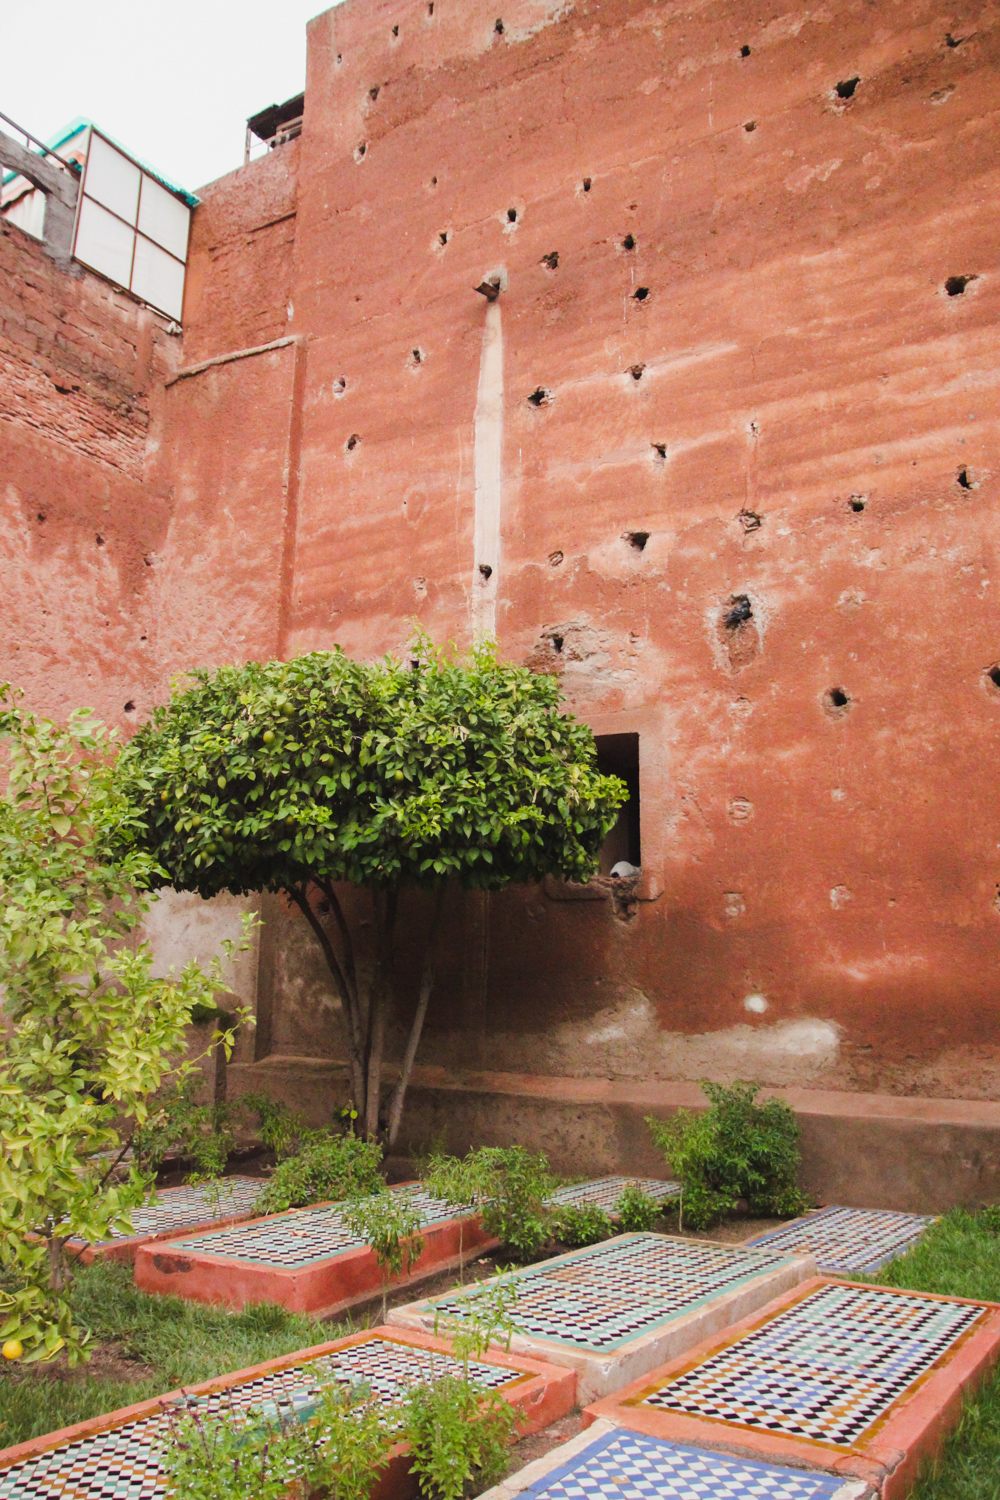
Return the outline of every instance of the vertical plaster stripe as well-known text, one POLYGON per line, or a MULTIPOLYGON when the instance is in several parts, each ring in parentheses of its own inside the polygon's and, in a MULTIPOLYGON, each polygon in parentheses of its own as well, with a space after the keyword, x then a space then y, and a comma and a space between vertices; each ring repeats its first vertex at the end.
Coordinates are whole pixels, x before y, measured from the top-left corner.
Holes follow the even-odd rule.
POLYGON ((474 427, 474 473, 475 495, 474 562, 472 589, 474 633, 477 637, 496 634, 496 603, 500 569, 503 387, 503 349, 500 299, 487 304, 474 427), (491 569, 487 578, 480 569, 491 569))
POLYGON ((294 363, 285 476, 285 497, 277 610, 276 655, 279 659, 285 657, 292 604, 296 550, 298 502, 307 357, 307 344, 305 338, 297 338, 294 347, 294 363))

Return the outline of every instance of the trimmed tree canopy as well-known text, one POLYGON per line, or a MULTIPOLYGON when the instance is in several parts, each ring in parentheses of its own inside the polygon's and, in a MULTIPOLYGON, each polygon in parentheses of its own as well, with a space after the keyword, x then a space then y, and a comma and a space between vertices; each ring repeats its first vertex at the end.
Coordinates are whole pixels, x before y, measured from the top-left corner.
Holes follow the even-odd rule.
MULTIPOLYGON (((585 882, 595 871, 598 851, 628 793, 622 782, 598 772, 592 732, 561 712, 557 680, 498 662, 493 645, 478 644, 464 663, 439 653, 421 636, 409 665, 389 658, 369 665, 351 660, 341 650, 192 674, 195 684, 158 709, 121 755, 120 775, 138 822, 138 843, 160 863, 173 886, 209 897, 220 892, 287 891, 316 931, 355 1030, 371 1031, 379 999, 356 996, 358 1017, 350 1016, 353 956, 334 885, 342 880, 371 889, 376 900, 377 962, 388 986, 397 893, 404 886, 439 888, 450 879, 468 888, 496 889, 551 874, 585 882), (334 954, 308 894, 315 885, 331 903, 345 948, 334 954)), ((364 1103, 360 1072, 370 1072, 371 1049, 355 1065, 356 1103, 364 1103)), ((370 1096, 366 1123, 374 1130, 370 1096)))

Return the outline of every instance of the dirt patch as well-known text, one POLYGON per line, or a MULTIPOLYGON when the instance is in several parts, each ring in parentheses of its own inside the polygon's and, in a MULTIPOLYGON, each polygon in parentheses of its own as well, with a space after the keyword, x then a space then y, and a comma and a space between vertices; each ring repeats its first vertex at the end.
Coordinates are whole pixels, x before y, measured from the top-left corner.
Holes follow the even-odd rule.
POLYGON ((94 1344, 89 1362, 70 1369, 64 1352, 50 1361, 12 1368, 3 1374, 13 1382, 20 1382, 44 1380, 68 1383, 81 1383, 85 1381, 100 1381, 122 1383, 139 1383, 156 1376, 157 1372, 152 1366, 127 1358, 115 1344, 94 1344))
POLYGON ((569 1441, 584 1429, 583 1414, 578 1407, 542 1431, 525 1437, 512 1446, 508 1475, 516 1473, 527 1465, 544 1456, 558 1446, 569 1441))

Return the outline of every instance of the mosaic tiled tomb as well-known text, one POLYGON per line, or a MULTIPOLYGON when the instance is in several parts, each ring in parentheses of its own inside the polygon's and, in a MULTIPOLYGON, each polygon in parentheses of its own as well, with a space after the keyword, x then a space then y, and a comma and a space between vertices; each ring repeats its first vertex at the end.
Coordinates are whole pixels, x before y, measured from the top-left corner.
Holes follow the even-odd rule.
MULTIPOLYGON (((518 1351, 576 1369, 581 1402, 610 1393, 815 1274, 815 1264, 809 1256, 794 1256, 653 1234, 629 1234, 505 1275, 502 1279, 515 1286, 518 1296, 510 1314, 518 1330, 511 1347, 518 1351)), ((432 1330, 460 1319, 470 1300, 482 1294, 475 1287, 393 1309, 388 1318, 392 1325, 432 1330)))
POLYGON ((557 1189, 547 1201, 550 1207, 595 1205, 612 1215, 624 1190, 628 1187, 637 1187, 660 1204, 678 1196, 680 1192, 680 1186, 677 1182, 618 1176, 610 1176, 557 1189))
MULTIPOLYGON (((239 1308, 253 1302, 270 1301, 294 1311, 331 1314, 378 1294, 383 1281, 375 1257, 363 1241, 344 1226, 339 1204, 323 1204, 246 1222, 235 1227, 179 1238, 163 1249, 154 1244, 139 1248, 135 1264, 135 1283, 144 1290, 239 1308)), ((390 1191, 409 1194, 420 1214, 425 1248, 407 1276, 396 1277, 391 1284, 427 1276, 456 1263, 460 1250, 465 1257, 497 1243, 488 1237, 477 1215, 457 1217, 453 1207, 427 1194, 418 1184, 404 1184, 390 1191)))
POLYGON ((805 1463, 872 1482, 888 1500, 903 1500, 922 1461, 932 1455, 959 1414, 964 1393, 984 1378, 1000 1356, 1000 1305, 817 1279, 812 1282, 621 1392, 587 1407, 587 1418, 601 1417, 666 1440, 754 1453, 774 1462, 805 1463))
MULTIPOLYGON (((161 1401, 172 1403, 184 1393, 174 1392, 160 1400, 146 1402, 0 1452, 0 1500, 162 1500, 165 1490, 156 1449, 163 1422, 161 1401)), ((307 1420, 321 1384, 332 1381, 351 1385, 363 1380, 385 1404, 395 1403, 408 1388, 420 1381, 461 1370, 443 1342, 384 1328, 360 1333, 192 1388, 186 1395, 201 1411, 254 1408, 269 1416, 280 1410, 307 1420)), ((521 1433, 537 1432, 572 1409, 575 1383, 570 1372, 535 1361, 492 1355, 470 1363, 470 1377, 484 1389, 495 1390, 519 1409, 521 1433)), ((402 1500, 416 1491, 402 1446, 378 1491, 379 1500, 402 1500)))
POLYGON ((214 1188, 207 1186, 183 1186, 158 1190, 153 1204, 134 1210, 131 1215, 133 1233, 116 1232, 106 1241, 88 1247, 77 1241, 69 1241, 69 1249, 79 1252, 79 1260, 86 1265, 98 1256, 132 1263, 139 1245, 154 1240, 167 1240, 199 1230, 233 1224, 251 1217, 254 1203, 266 1185, 262 1180, 244 1176, 232 1176, 221 1181, 217 1200, 214 1188))
POLYGON ((878 1211, 831 1206, 801 1218, 748 1242, 760 1248, 812 1254, 821 1271, 844 1275, 872 1274, 916 1245, 933 1218, 892 1211, 878 1211))
POLYGON ((764 1463, 760 1461, 668 1442, 617 1427, 601 1418, 584 1432, 482 1495, 479 1500, 858 1500, 869 1488, 864 1482, 764 1463))

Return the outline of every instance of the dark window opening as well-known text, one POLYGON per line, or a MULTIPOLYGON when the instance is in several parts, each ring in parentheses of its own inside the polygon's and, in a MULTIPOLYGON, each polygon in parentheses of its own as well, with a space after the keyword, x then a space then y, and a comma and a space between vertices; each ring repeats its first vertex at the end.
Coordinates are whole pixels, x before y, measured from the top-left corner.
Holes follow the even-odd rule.
POLYGON ((639 759, 639 735, 634 732, 596 737, 598 769, 604 774, 617 776, 627 785, 629 798, 619 811, 616 823, 604 841, 599 856, 600 875, 609 876, 616 865, 624 862, 637 868, 641 866, 639 759))

